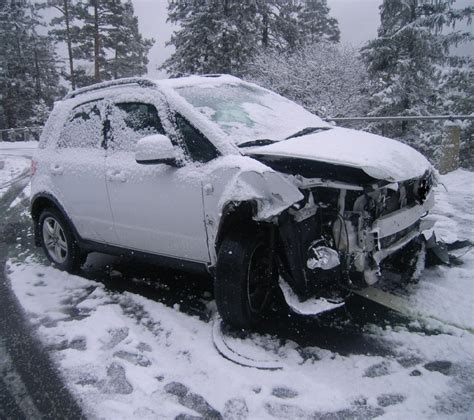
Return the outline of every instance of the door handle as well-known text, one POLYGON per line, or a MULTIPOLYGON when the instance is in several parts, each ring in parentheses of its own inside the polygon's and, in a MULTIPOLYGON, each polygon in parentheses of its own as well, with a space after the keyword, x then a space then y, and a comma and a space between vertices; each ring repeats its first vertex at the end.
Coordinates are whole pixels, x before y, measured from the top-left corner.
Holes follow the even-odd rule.
POLYGON ((126 176, 124 172, 119 170, 115 170, 117 171, 109 171, 108 173, 108 177, 109 181, 114 182, 122 182, 120 183, 126 182, 126 176))
POLYGON ((59 175, 63 174, 64 170, 62 166, 58 164, 52 164, 50 167, 51 173, 55 175, 59 175))

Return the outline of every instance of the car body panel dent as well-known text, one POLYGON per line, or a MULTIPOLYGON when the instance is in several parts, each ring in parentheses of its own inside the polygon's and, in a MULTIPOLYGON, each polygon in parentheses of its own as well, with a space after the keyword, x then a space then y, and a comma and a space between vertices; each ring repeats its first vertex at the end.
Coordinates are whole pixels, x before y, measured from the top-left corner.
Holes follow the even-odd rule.
POLYGON ((255 210, 253 216, 253 221, 260 222, 268 222, 296 203, 304 198, 299 189, 282 175, 262 165, 260 169, 253 168, 246 170, 232 166, 220 167, 207 176, 202 178, 203 186, 203 195, 205 218, 211 257, 211 265, 216 263, 216 243, 219 227, 224 216, 226 207, 230 204, 249 203, 255 203, 255 210))

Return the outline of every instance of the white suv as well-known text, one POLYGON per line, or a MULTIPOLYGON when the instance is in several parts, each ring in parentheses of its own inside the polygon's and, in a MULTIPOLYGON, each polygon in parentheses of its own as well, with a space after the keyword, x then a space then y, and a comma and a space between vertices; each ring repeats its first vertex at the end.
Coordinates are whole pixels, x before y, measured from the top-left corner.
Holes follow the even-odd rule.
POLYGON ((130 253, 152 257, 161 263, 189 270, 205 270, 214 276, 217 307, 224 320, 238 327, 249 328, 263 317, 275 290, 282 290, 287 301, 295 307, 311 298, 327 304, 337 304, 348 289, 366 287, 378 281, 382 261, 395 255, 411 259, 422 246, 421 233, 432 226, 423 216, 433 205, 434 172, 426 159, 408 146, 380 136, 332 126, 298 105, 272 92, 234 77, 222 75, 208 75, 157 81, 142 79, 121 79, 73 91, 56 104, 43 132, 33 164, 31 211, 35 226, 36 243, 43 247, 48 258, 59 268, 70 271, 78 268, 89 252, 97 251, 116 254, 130 253))

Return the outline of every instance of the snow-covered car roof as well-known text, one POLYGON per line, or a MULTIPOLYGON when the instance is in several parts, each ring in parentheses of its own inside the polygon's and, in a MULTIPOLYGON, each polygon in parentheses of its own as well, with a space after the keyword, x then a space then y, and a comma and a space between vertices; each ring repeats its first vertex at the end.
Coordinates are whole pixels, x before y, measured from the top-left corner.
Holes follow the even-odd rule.
POLYGON ((165 88, 173 88, 173 89, 181 87, 201 85, 205 84, 209 86, 214 85, 218 86, 219 85, 233 83, 245 83, 240 79, 234 76, 222 74, 210 74, 208 75, 194 75, 176 78, 155 80, 153 81, 157 86, 165 88))

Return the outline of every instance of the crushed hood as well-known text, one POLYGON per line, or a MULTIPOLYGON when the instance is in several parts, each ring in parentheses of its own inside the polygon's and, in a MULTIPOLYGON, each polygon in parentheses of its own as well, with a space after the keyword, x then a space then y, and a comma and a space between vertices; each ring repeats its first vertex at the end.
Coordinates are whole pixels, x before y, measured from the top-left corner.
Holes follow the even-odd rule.
POLYGON ((269 145, 249 148, 248 153, 257 156, 268 156, 304 159, 361 169, 372 178, 397 182, 420 177, 432 167, 424 156, 412 148, 400 142, 376 135, 361 131, 336 127, 331 129, 274 143, 269 145))

